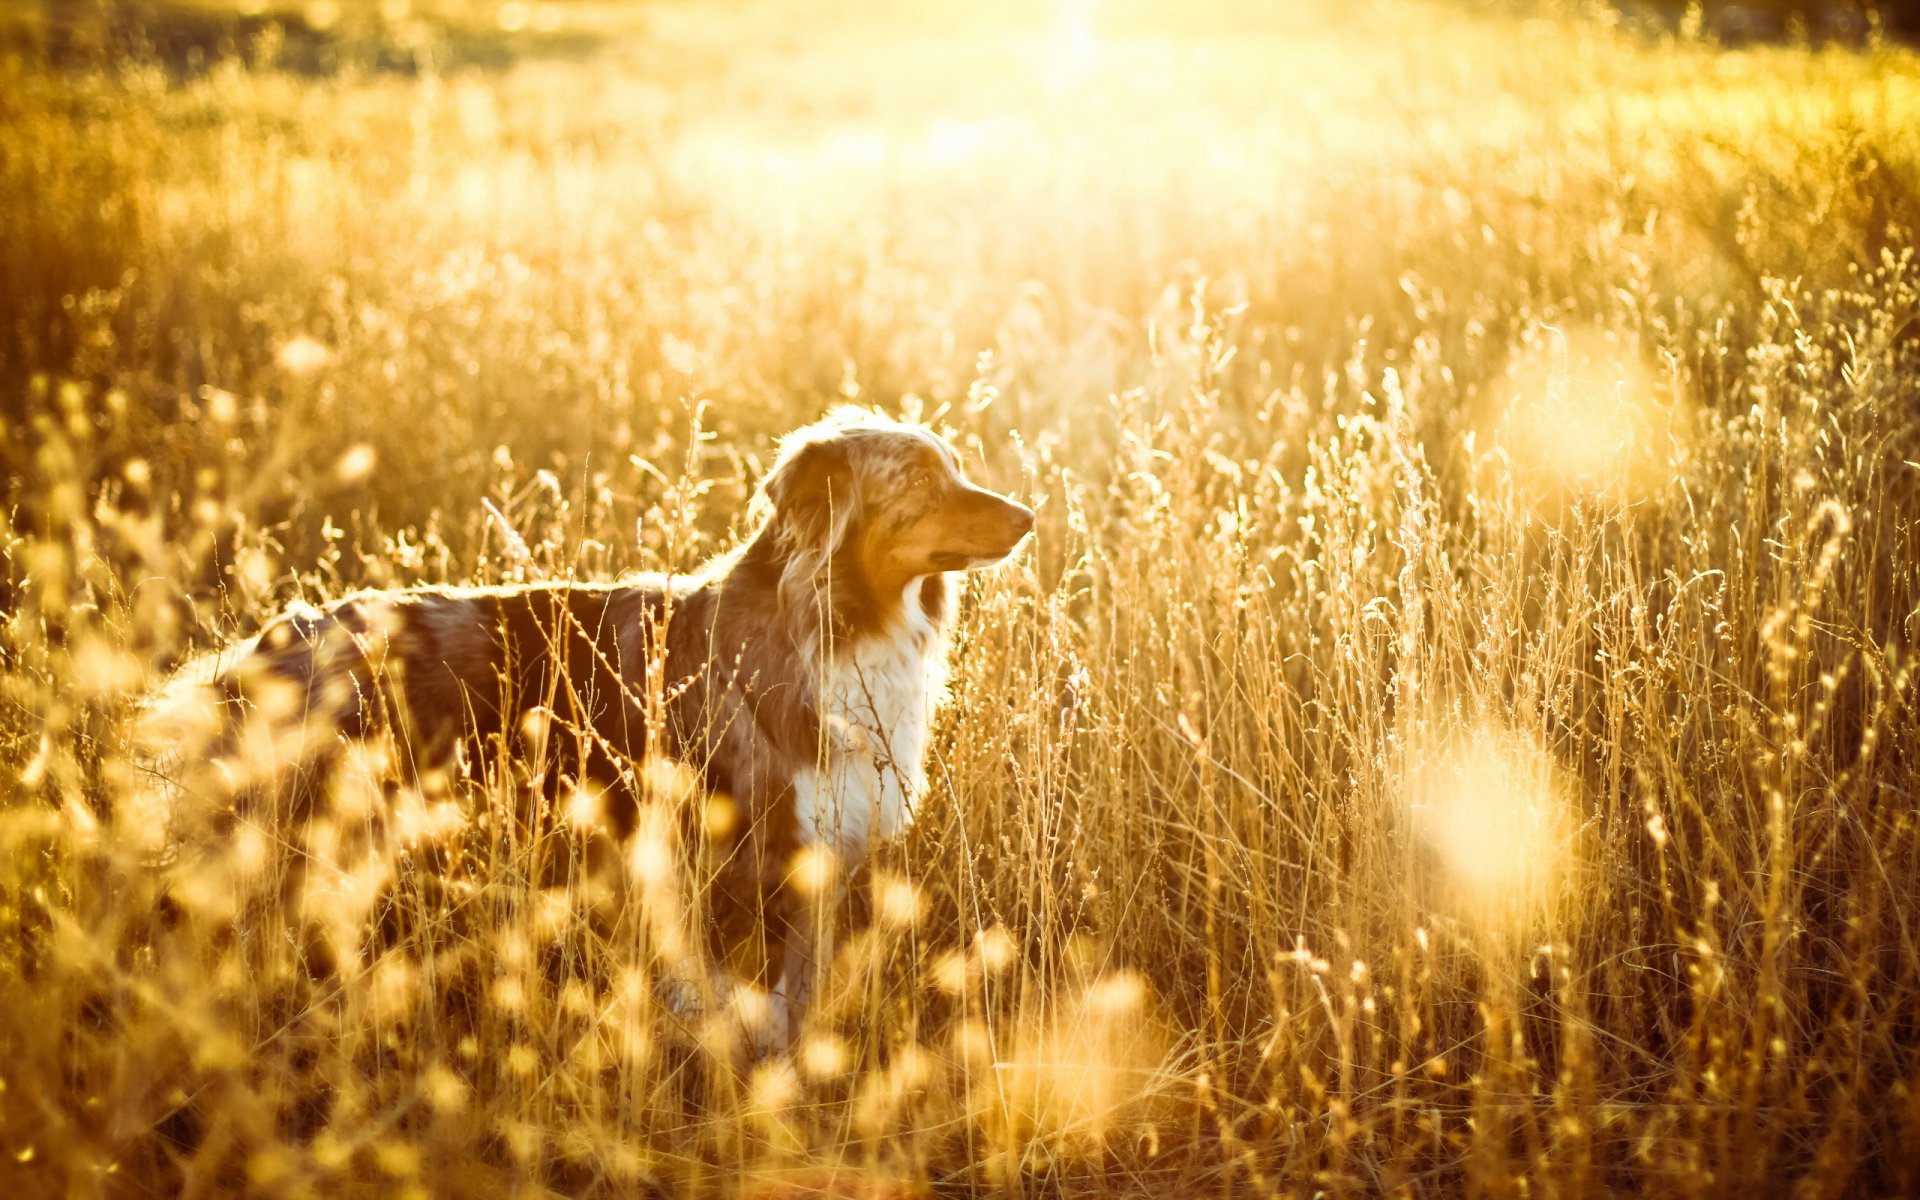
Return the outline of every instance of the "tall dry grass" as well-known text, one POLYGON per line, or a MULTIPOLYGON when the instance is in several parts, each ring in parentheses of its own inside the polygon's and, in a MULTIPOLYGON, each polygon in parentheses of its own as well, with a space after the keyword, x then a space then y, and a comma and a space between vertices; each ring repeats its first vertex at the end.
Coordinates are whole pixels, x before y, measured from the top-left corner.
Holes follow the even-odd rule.
MULTIPOLYGON (((1016 8, 558 8, 608 39, 599 57, 480 73, 300 77, 231 61, 183 78, 137 64, 59 73, 18 56, 0 66, 4 628, 0 630, 0 1152, 8 1194, 1155 1195, 1905 1195, 1920 1187, 1920 795, 1912 648, 1920 637, 1919 65, 1904 48, 1748 50, 1398 4, 1030 15, 1016 8), (793 1054, 750 1058, 751 993, 687 1020, 662 1007, 662 979, 702 988, 705 949, 670 820, 610 847, 581 807, 526 825, 520 783, 413 785, 373 746, 310 822, 223 816, 218 790, 157 807, 129 731, 136 702, 175 664, 300 598, 377 585, 685 569, 735 536, 772 435, 849 396, 953 429, 979 474, 1040 508, 1034 551, 970 587, 920 819, 855 885, 831 985, 793 1054)), ((657 764, 640 790, 654 813, 695 801, 657 764)))

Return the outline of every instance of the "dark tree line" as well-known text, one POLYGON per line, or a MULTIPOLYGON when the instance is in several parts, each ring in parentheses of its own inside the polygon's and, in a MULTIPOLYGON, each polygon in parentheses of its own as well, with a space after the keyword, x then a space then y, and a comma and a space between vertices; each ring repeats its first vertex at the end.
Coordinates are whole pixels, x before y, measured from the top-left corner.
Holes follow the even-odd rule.
MULTIPOLYGON (((1855 39, 1864 37, 1876 21, 1884 31, 1908 34, 1920 33, 1920 0, 1702 0, 1700 6, 1704 30, 1730 40, 1774 40, 1800 35, 1818 39, 1855 39)), ((1614 6, 1635 20, 1676 28, 1690 7, 1687 0, 1614 0, 1614 6)))

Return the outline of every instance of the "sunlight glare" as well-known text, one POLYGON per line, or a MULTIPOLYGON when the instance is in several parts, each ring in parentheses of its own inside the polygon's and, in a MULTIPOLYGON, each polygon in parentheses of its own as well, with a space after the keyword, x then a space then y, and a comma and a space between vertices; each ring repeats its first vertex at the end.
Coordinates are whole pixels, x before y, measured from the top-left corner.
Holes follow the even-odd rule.
POLYGON ((1061 0, 1053 37, 1049 81, 1058 88, 1082 82, 1090 72, 1097 54, 1097 44, 1094 32, 1095 0, 1061 0))
POLYGON ((306 6, 303 14, 306 22, 313 29, 323 31, 330 29, 337 24, 341 16, 341 6, 334 0, 314 0, 306 6))
POLYGON ((816 843, 802 847, 793 857, 788 877, 793 886, 804 896, 817 898, 827 894, 838 873, 839 864, 833 852, 825 846, 816 843))
POLYGON ((1552 906, 1565 885, 1571 858, 1572 826, 1567 783, 1548 754, 1515 732, 1487 724, 1452 744, 1445 744, 1415 771, 1411 802, 1415 831, 1438 855, 1466 910, 1495 925, 1528 918, 1552 906))
POLYGON ((1584 497, 1631 503, 1654 495, 1669 473, 1676 453, 1674 414, 1656 399, 1655 380, 1627 349, 1600 331, 1543 327, 1544 341, 1518 354, 1509 368, 1510 382, 1497 439, 1513 458, 1517 473, 1540 499, 1584 497))
POLYGON ((924 158, 933 165, 943 167, 955 166, 978 156, 986 150, 993 140, 996 132, 993 126, 983 122, 967 122, 942 119, 933 122, 924 138, 923 149, 924 158))
POLYGON ((304 333, 289 339, 280 346, 275 355, 276 365, 289 374, 299 376, 312 374, 333 362, 333 352, 322 342, 304 333))
POLYGON ((1167 1042, 1164 1031, 1150 1010, 1146 980, 1134 972, 1125 972, 1094 980, 1050 1016, 1016 1020, 1007 1054, 991 1059, 998 1088, 986 1117, 990 1123, 1039 1137, 1066 1153, 1097 1153, 1120 1130, 1150 1121, 1155 1100, 1171 1080, 1166 1068, 1167 1042))
POLYGON ((677 859, 673 813, 664 805, 654 801, 641 806, 628 855, 629 870, 644 889, 656 890, 664 888, 674 879, 677 859))

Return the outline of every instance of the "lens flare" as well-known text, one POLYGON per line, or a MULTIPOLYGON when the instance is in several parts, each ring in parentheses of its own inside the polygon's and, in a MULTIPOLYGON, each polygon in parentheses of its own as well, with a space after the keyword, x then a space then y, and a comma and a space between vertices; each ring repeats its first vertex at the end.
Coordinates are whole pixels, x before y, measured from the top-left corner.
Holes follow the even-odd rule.
POLYGON ((283 371, 296 376, 311 375, 333 362, 333 352, 323 343, 305 334, 299 334, 285 341, 275 353, 275 362, 283 371))
POLYGON ((1023 1013, 1003 1039, 982 1029, 974 1032, 972 1049, 990 1065, 994 1087, 981 1089, 975 1118, 997 1136, 1037 1139, 1066 1156, 1098 1152, 1118 1135, 1134 1133, 1150 1124, 1173 1077, 1167 1066, 1169 1040, 1152 1008, 1145 978, 1130 971, 1091 981, 1050 1013, 1023 1013))
POLYGON ((788 879, 803 896, 818 897, 826 894, 838 875, 839 864, 833 852, 825 846, 815 844, 804 847, 793 856, 788 879))
POLYGON ((1052 72, 1049 81, 1057 89, 1082 83, 1093 70, 1098 50, 1095 29, 1095 0, 1063 0, 1056 14, 1050 55, 1052 72))
POLYGON ((1624 344, 1601 331, 1542 328, 1543 339, 1518 354, 1509 366, 1509 378, 1495 441, 1510 455, 1514 470, 1537 504, 1547 505, 1577 497, 1631 503, 1656 495, 1682 455, 1681 425, 1672 406, 1659 400, 1655 379, 1624 344))
POLYGON ((649 803, 641 806, 628 855, 629 870, 643 888, 657 890, 665 889, 675 878, 678 859, 676 831, 672 811, 657 803, 649 803))
POLYGON ((1437 854, 1460 906, 1471 916, 1496 925, 1522 924, 1551 910, 1564 893, 1573 861, 1574 824, 1570 783, 1545 751, 1514 731, 1494 725, 1484 725, 1423 755, 1411 775, 1410 806, 1415 833, 1437 854))
POLYGON ((377 451, 370 445, 360 443, 349 448, 336 463, 335 474, 340 483, 347 485, 362 483, 372 477, 378 465, 377 451))

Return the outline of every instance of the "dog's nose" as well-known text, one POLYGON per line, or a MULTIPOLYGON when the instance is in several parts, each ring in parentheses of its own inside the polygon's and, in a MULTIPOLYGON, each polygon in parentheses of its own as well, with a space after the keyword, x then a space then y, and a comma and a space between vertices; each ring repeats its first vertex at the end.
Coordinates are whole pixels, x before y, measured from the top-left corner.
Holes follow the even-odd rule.
POLYGON ((1012 501, 1007 501, 1009 523, 1022 537, 1033 529, 1035 521, 1035 515, 1033 511, 1025 506, 1012 501))

